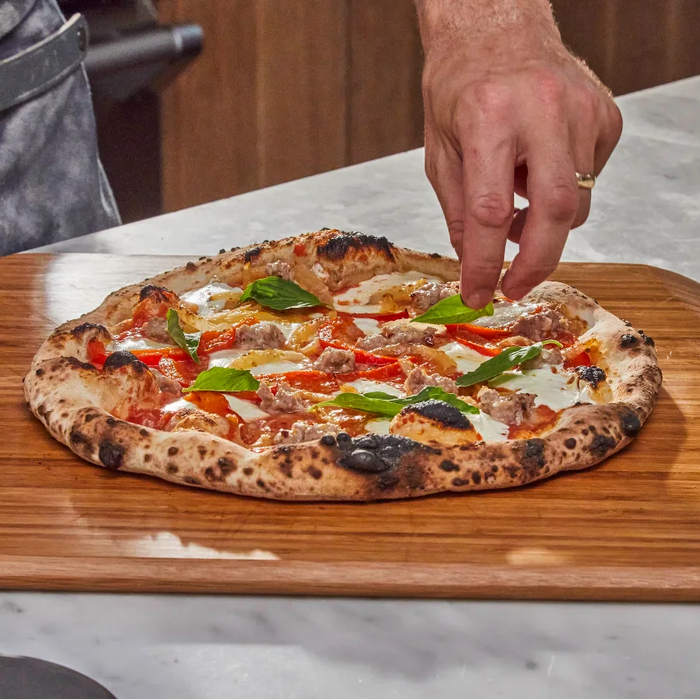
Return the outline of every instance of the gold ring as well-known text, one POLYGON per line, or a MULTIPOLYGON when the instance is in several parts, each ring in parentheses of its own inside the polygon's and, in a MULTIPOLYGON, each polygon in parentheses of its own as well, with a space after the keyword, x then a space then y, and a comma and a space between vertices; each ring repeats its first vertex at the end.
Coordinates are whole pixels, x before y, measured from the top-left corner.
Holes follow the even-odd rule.
POLYGON ((596 175, 588 173, 583 173, 575 172, 576 176, 578 187, 583 189, 592 190, 596 183, 596 175))

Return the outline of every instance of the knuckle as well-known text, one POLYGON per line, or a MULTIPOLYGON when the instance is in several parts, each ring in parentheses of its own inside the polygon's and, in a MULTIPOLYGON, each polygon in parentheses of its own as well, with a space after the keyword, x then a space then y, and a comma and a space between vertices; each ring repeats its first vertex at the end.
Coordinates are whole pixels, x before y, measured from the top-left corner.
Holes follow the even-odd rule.
POLYGON ((623 118, 620 110, 616 104, 612 103, 608 112, 609 129, 616 141, 620 138, 623 128, 623 118))
POLYGON ((507 115, 510 111, 511 105, 511 100, 510 89, 505 85, 493 80, 481 80, 473 85, 471 89, 465 98, 472 105, 478 106, 481 111, 486 114, 495 117, 507 115))
POLYGON ((579 200, 579 194, 577 186, 573 182, 563 181, 557 181, 550 184, 542 198, 542 203, 550 219, 559 222, 571 222, 578 208, 579 200))
POLYGON ((473 217, 477 223, 481 226, 489 228, 502 228, 510 224, 513 212, 513 202, 500 194, 495 192, 488 192, 475 195, 470 202, 470 210, 473 217))
POLYGON ((542 68, 534 75, 534 88, 539 97, 548 104, 556 104, 562 102, 564 91, 564 85, 558 73, 548 68, 542 68))

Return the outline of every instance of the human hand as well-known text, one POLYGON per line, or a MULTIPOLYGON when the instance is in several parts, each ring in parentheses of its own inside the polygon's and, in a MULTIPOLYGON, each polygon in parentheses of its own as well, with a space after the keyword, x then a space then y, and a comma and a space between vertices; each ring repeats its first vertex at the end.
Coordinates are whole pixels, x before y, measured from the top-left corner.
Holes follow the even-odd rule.
POLYGON ((462 298, 472 308, 481 308, 491 300, 502 269, 507 238, 519 244, 519 252, 502 280, 502 291, 508 298, 519 299, 556 269, 570 229, 582 224, 588 216, 592 193, 577 186, 576 172, 599 174, 617 144, 622 130, 622 117, 609 92, 587 68, 564 48, 546 0, 422 0, 419 7, 426 58, 423 80, 426 172, 442 206, 452 244, 462 262, 462 298), (514 212, 513 192, 529 199, 529 208, 514 212), (442 24, 440 13, 449 4, 451 12, 449 25, 442 24))

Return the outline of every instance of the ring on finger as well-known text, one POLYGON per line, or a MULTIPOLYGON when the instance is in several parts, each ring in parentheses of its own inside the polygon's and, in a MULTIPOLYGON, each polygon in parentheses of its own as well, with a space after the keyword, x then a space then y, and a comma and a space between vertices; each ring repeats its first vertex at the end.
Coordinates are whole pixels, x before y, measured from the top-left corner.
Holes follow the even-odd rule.
POLYGON ((596 183, 596 176, 591 173, 583 173, 575 172, 578 187, 582 189, 592 190, 596 183))

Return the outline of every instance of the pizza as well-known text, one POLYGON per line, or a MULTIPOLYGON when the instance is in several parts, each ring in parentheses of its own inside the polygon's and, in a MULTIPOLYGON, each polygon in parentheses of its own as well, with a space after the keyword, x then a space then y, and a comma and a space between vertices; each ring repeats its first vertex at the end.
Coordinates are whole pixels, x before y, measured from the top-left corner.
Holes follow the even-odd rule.
POLYGON ((113 470, 146 474, 180 484, 271 499, 324 500, 368 500, 413 497, 439 492, 481 490, 519 486, 565 471, 591 467, 624 447, 638 434, 656 399, 662 380, 652 339, 569 285, 546 281, 517 303, 499 294, 483 310, 465 307, 458 292, 459 261, 397 247, 384 238, 335 230, 322 231, 219 253, 112 293, 96 310, 61 326, 42 344, 24 381, 29 408, 53 436, 85 460, 113 470))

